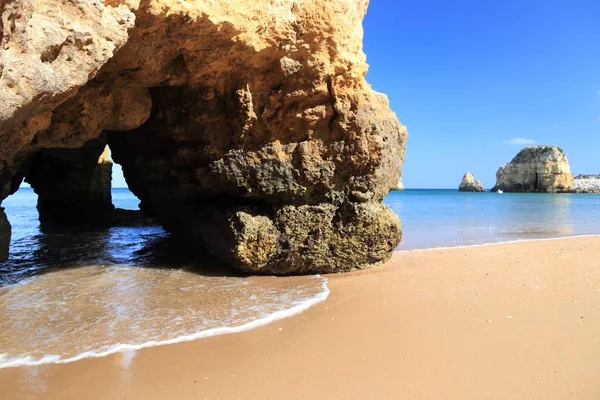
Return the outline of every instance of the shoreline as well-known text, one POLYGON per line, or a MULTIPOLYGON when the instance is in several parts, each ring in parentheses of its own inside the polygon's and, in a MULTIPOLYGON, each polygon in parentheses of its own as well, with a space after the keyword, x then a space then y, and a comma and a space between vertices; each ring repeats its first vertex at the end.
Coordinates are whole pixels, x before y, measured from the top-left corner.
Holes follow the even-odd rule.
POLYGON ((29 356, 1 365, 5 362, 0 353, 0 371, 9 368, 34 367, 46 365, 56 365, 72 363, 87 359, 101 358, 120 353, 134 352, 145 349, 170 345, 204 339, 216 336, 226 335, 244 332, 264 326, 283 319, 289 318, 302 313, 312 307, 326 300, 330 293, 327 283, 327 278, 317 275, 313 276, 323 279, 322 286, 322 292, 318 295, 309 300, 293 306, 287 309, 274 312, 268 315, 238 326, 227 326, 209 329, 186 335, 164 340, 157 341, 153 340, 138 344, 115 344, 110 349, 101 351, 87 351, 76 356, 65 359, 61 359, 59 355, 48 355, 38 360, 29 361, 29 356))
POLYGON ((389 264, 368 270, 328 276, 329 298, 299 314, 244 332, 218 336, 63 364, 0 369, 0 399, 56 399, 237 399, 287 398, 292 399, 390 399, 405 398, 418 399, 445 398, 453 400, 492 398, 529 399, 587 399, 600 397, 600 384, 596 382, 600 369, 600 258, 600 236, 543 239, 461 248, 397 251, 389 264))
MULTIPOLYGON (((325 279, 322 284, 323 291, 316 297, 288 309, 282 310, 239 326, 228 326, 210 329, 170 339, 155 341, 150 341, 138 344, 116 344, 109 349, 100 351, 88 351, 74 357, 63 359, 58 355, 47 355, 41 359, 31 360, 27 357, 7 362, 0 356, 0 370, 9 368, 32 367, 57 364, 66 364, 88 359, 105 357, 119 353, 133 352, 145 349, 182 343, 209 338, 216 336, 233 334, 252 330, 302 313, 327 299, 331 292, 327 285, 329 277, 338 276, 338 274, 318 275, 314 277, 325 279)), ((600 237, 600 233, 547 238, 521 239, 517 240, 466 245, 422 248, 405 250, 395 250, 394 253, 411 253, 488 247, 519 243, 570 240, 581 238, 591 238, 600 237)), ((374 265, 371 269, 382 268, 385 264, 374 265)), ((30 279, 36 279, 32 277, 18 283, 22 284, 30 279)), ((360 273, 368 270, 350 272, 353 273, 360 273)))
POLYGON ((421 251, 449 250, 456 249, 462 249, 492 246, 509 244, 527 242, 537 242, 561 240, 565 240, 581 238, 589 238, 600 237, 600 233, 595 234, 589 234, 573 235, 554 237, 546 238, 542 238, 520 239, 507 241, 483 243, 478 244, 466 245, 451 246, 435 247, 430 247, 411 249, 395 250, 394 253, 414 252, 421 251))

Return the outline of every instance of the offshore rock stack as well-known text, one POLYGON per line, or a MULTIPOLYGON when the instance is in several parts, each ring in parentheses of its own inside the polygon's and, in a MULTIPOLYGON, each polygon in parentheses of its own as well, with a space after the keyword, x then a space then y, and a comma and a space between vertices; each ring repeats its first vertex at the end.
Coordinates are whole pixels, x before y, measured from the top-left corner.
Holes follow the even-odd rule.
POLYGON ((483 192, 486 190, 480 180, 475 180, 474 176, 468 171, 463 177, 459 186, 459 191, 464 192, 483 192))
POLYGON ((566 155, 562 149, 556 146, 530 146, 521 150, 513 160, 498 170, 496 186, 491 191, 518 192, 569 193, 600 193, 600 175, 579 175, 574 177, 571 172, 570 166, 566 155))

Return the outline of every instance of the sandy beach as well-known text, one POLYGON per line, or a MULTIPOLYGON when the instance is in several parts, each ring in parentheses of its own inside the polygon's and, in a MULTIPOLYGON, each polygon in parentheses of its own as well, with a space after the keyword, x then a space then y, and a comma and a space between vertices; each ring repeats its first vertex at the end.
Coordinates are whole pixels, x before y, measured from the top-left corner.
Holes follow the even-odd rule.
POLYGON ((317 399, 599 399, 600 392, 600 237, 586 237, 438 250, 423 250, 397 253, 387 265, 367 271, 329 277, 330 296, 327 300, 299 315, 250 331, 65 364, 0 370, 0 399, 317 399))

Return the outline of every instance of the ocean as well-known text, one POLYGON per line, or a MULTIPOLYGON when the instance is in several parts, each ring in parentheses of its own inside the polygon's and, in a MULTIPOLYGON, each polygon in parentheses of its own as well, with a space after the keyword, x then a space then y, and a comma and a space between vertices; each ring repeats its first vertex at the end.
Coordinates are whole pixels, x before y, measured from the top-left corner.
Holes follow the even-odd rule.
MULTIPOLYGON (((119 352, 131 353, 138 349, 250 329, 300 312, 325 299, 329 294, 326 278, 319 276, 282 277, 249 277, 232 273, 216 273, 212 265, 194 260, 171 242, 167 233, 161 227, 117 227, 96 231, 42 232, 37 221, 36 196, 31 189, 23 188, 2 202, 13 229, 10 259, 0 265, 0 368, 67 362, 119 352)), ((126 189, 113 189, 113 203, 120 208, 137 209, 139 201, 126 189)))
MULTIPOLYGON (((326 277, 316 276, 288 277, 249 277, 230 273, 217 275, 211 265, 190 258, 173 243, 161 227, 119 227, 91 232, 78 231, 55 233, 42 232, 37 221, 36 196, 31 189, 23 188, 3 202, 13 230, 10 260, 0 264, 0 368, 67 362, 87 357, 95 357, 117 352, 132 352, 141 348, 249 329, 299 312, 325 299, 329 293, 326 277)), ((397 250, 458 246, 600 233, 600 195, 568 194, 531 194, 461 193, 455 190, 408 190, 389 194, 384 201, 402 218, 404 238, 397 250)), ((113 203, 120 208, 137 209, 138 201, 127 189, 113 189, 113 203)))
POLYGON ((600 234, 600 194, 590 194, 494 193, 490 192, 470 193, 453 190, 438 190, 420 189, 391 192, 384 201, 402 218, 403 239, 397 250, 407 250, 438 247, 451 247, 524 240, 595 234, 600 234))

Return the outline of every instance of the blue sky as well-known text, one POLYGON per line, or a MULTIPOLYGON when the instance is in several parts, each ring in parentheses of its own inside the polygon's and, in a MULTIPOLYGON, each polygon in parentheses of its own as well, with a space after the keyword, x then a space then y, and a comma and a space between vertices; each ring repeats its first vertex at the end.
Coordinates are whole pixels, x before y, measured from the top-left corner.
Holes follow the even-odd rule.
POLYGON ((539 144, 555 144, 565 149, 574 173, 600 173, 600 11, 600 0, 462 0, 452 1, 440 0, 398 1, 372 0, 365 21, 365 50, 370 68, 367 79, 376 90, 388 94, 393 109, 408 128, 409 138, 403 177, 406 188, 455 188, 466 171, 470 171, 488 187, 493 187, 496 169, 508 161, 523 147, 520 140, 510 143, 514 139, 529 139, 539 144))
MULTIPOLYGON (((494 185, 496 169, 507 162, 528 142, 559 145, 565 150, 574 173, 600 173, 600 5, 598 0, 417 0, 410 1, 372 0, 365 21, 365 51, 371 68, 367 78, 375 89, 388 95, 393 109, 410 133, 403 179, 407 188, 456 188, 465 171, 470 171, 489 188, 494 185)), ((117 165, 114 171, 113 187, 126 187, 117 165)))
POLYGON ((112 179, 112 187, 117 188, 125 188, 128 186, 127 185, 123 176, 123 174, 121 166, 117 164, 113 164, 112 179))

